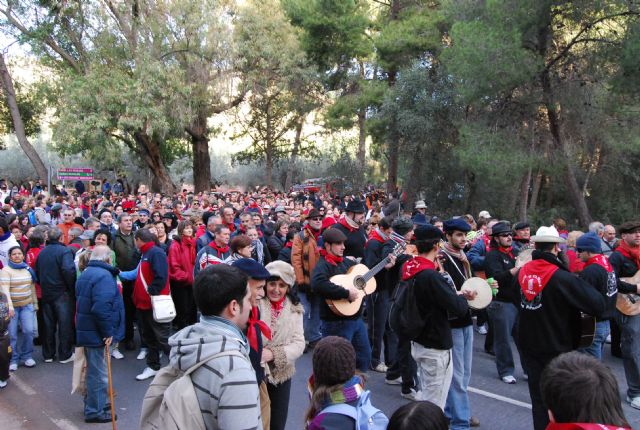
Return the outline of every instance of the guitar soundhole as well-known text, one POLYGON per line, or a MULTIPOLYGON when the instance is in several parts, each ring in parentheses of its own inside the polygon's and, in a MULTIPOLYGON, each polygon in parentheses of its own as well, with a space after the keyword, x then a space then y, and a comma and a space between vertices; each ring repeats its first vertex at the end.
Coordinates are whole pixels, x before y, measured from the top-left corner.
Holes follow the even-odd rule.
POLYGON ((354 283, 355 287, 361 290, 363 290, 364 289, 366 285, 366 281, 361 277, 358 277, 354 279, 354 283))

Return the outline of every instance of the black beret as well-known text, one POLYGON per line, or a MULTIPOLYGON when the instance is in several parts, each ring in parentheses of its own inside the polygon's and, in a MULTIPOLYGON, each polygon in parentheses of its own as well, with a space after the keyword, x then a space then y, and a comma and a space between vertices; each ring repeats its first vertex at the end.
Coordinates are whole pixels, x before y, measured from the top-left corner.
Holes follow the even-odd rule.
POLYGON ((269 278, 270 274, 268 270, 262 265, 256 261, 252 259, 247 258, 244 258, 233 261, 231 265, 242 271, 246 275, 251 278, 256 279, 265 280, 269 278))
POLYGON ((521 230, 530 227, 530 224, 527 222, 519 222, 514 226, 514 230, 521 230))
POLYGON ((414 231, 414 236, 417 241, 435 240, 439 240, 443 239, 443 234, 441 230, 433 225, 428 224, 426 225, 421 225, 416 227, 414 231))
POLYGON ((337 243, 341 243, 346 242, 347 238, 343 232, 336 228, 328 228, 323 232, 322 236, 324 243, 328 243, 330 244, 337 243))
POLYGON ((443 225, 444 231, 449 233, 454 231, 469 232, 471 229, 470 225, 467 222, 460 218, 456 218, 454 219, 450 219, 444 222, 443 225))

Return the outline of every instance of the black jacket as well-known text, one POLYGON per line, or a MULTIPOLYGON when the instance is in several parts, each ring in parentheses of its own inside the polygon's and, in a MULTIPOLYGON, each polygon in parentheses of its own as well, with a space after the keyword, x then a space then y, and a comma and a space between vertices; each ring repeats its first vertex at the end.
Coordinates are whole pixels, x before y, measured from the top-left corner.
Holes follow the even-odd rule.
POLYGON ((57 241, 50 240, 45 247, 40 253, 36 262, 35 270, 42 290, 42 302, 53 302, 65 293, 68 293, 71 297, 75 297, 75 291, 76 271, 73 253, 64 245, 57 241))
POLYGON ((558 267, 544 288, 532 302, 528 302, 521 292, 521 297, 519 314, 518 335, 521 350, 531 356, 547 359, 572 350, 576 349, 580 333, 581 312, 597 317, 602 317, 606 310, 606 303, 604 297, 584 281, 567 271, 554 254, 534 251, 533 260, 542 259, 558 267))
MULTIPOLYGON (((607 308, 603 318, 597 318, 598 321, 615 318, 616 311, 615 313, 616 307, 615 307, 618 289, 618 281, 615 273, 615 269, 610 273, 603 267, 597 264, 591 264, 587 266, 580 272, 579 277, 597 290, 604 298, 607 304, 607 308)), ((635 288, 631 291, 635 293, 635 288)))
MULTIPOLYGON (((465 270, 463 262, 454 257, 449 258, 445 255, 443 261, 441 259, 443 268, 451 277, 455 285, 457 291, 459 291, 466 280, 464 276, 465 270)), ((465 314, 453 319, 449 321, 451 328, 463 328, 473 324, 470 309, 465 314)))
MULTIPOLYGON (((498 283, 499 288, 494 300, 502 302, 508 302, 518 305, 520 298, 519 287, 514 276, 509 271, 515 267, 515 259, 497 249, 493 249, 486 254, 484 262, 486 278, 494 278, 498 283)), ((516 256, 515 252, 512 253, 516 256)))
MULTIPOLYGON (((364 257, 362 263, 370 269, 372 268, 385 258, 387 254, 384 254, 383 249, 384 243, 374 239, 369 239, 366 244, 364 252, 364 257)), ((382 291, 386 289, 386 270, 384 269, 375 275, 376 285, 376 291, 382 291)))
POLYGON ((357 230, 351 231, 341 224, 337 223, 339 224, 335 224, 330 228, 336 228, 343 232, 347 238, 345 245, 344 257, 350 256, 356 258, 364 258, 364 252, 365 246, 367 239, 363 227, 361 227, 357 230))
POLYGON ((312 272, 311 283, 312 291, 320 296, 321 300, 320 309, 320 318, 323 320, 333 321, 346 319, 350 320, 354 320, 359 318, 362 312, 362 305, 357 313, 349 317, 340 316, 332 312, 324 299, 346 299, 350 296, 348 290, 331 282, 330 279, 334 275, 346 273, 349 268, 356 264, 354 261, 346 258, 339 264, 335 266, 327 262, 322 256, 312 272))
MULTIPOLYGON (((423 314, 427 315, 425 328, 415 341, 427 348, 443 350, 451 349, 453 345, 449 318, 465 318, 469 313, 468 302, 461 296, 457 295, 441 274, 434 270, 424 270, 415 275, 415 294, 419 308, 423 314)), ((407 282, 411 282, 410 278, 407 282)))
MULTIPOLYGON (((392 292, 397 286, 400 280, 401 272, 403 265, 413 257, 404 253, 397 256, 395 265, 389 269, 384 271, 385 275, 385 282, 386 288, 392 292)), ((384 243, 382 253, 384 257, 392 253, 393 250, 397 243, 390 239, 384 243)))

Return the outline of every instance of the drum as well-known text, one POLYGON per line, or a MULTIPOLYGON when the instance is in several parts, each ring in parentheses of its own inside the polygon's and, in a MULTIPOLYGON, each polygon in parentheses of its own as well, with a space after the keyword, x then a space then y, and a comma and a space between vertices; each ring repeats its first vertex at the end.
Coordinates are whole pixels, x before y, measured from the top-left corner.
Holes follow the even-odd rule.
POLYGON ((476 310, 481 310, 487 307, 491 302, 493 297, 492 290, 488 282, 484 279, 477 277, 473 277, 466 280, 462 286, 461 291, 467 290, 477 292, 476 298, 472 300, 468 300, 469 307, 476 310))

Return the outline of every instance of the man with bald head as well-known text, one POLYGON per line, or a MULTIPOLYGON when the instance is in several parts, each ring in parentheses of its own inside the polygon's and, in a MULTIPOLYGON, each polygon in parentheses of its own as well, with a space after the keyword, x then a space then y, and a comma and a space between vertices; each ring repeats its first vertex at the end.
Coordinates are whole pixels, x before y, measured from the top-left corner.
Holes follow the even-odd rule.
POLYGON ((602 243, 601 249, 603 254, 608 258, 618 245, 619 240, 616 236, 616 230, 614 226, 609 224, 604 226, 604 231, 601 239, 602 243))

